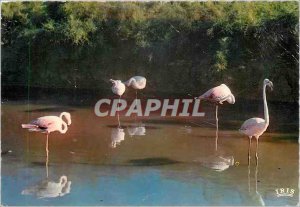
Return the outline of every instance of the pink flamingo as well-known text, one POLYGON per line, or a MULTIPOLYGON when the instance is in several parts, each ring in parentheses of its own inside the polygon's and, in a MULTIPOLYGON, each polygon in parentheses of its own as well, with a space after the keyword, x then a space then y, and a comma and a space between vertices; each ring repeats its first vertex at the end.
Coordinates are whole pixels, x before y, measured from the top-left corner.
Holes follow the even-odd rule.
POLYGON ((125 84, 127 87, 132 86, 134 89, 139 90, 144 89, 146 86, 146 78, 141 76, 135 76, 131 77, 127 82, 126 80, 125 84))
POLYGON ((249 138, 248 160, 248 164, 250 164, 250 155, 251 141, 253 135, 256 139, 256 162, 258 162, 258 140, 260 136, 264 133, 269 125, 269 115, 266 97, 266 86, 269 86, 273 91, 273 84, 270 80, 266 79, 265 79, 263 83, 263 91, 264 111, 264 118, 266 119, 258 118, 251 118, 247 120, 244 122, 239 130, 242 133, 248 136, 249 138))
MULTIPOLYGON (((141 76, 134 76, 130 78, 130 79, 123 83, 128 87, 133 87, 131 88, 135 89, 136 96, 135 99, 135 103, 137 106, 137 91, 140 90, 144 89, 146 87, 146 83, 147 81, 145 77, 141 76)), ((137 117, 138 116, 135 116, 135 122, 137 117)))
MULTIPOLYGON (((119 96, 119 100, 118 109, 119 109, 119 106, 121 97, 124 93, 126 89, 124 82, 123 84, 121 80, 116 80, 110 79, 110 82, 113 84, 112 89, 111 87, 113 93, 119 96)), ((119 127, 120 127, 119 112, 119 110, 118 111, 118 115, 117 115, 119 127)))
POLYGON ((113 84, 112 89, 111 87, 113 93, 121 97, 125 91, 125 87, 126 88, 124 83, 121 82, 123 81, 110 79, 110 82, 113 84))
POLYGON ((223 104, 224 101, 226 101, 231 104, 234 104, 235 102, 235 98, 231 91, 225 84, 222 84, 209 90, 197 98, 201 100, 206 100, 208 101, 216 104, 216 128, 217 126, 216 135, 216 151, 217 149, 218 131, 218 104, 223 104))
POLYGON ((66 112, 62 112, 59 117, 57 116, 43 116, 31 121, 29 124, 22 124, 22 128, 28 129, 31 133, 33 131, 37 132, 46 133, 47 137, 46 146, 46 154, 47 158, 46 165, 47 167, 48 161, 48 157, 49 153, 48 146, 48 138, 50 133, 55 131, 59 131, 60 133, 65 134, 68 129, 67 125, 71 125, 71 117, 70 113, 66 112), (62 119, 64 116, 67 121, 67 123, 62 119))
POLYGON ((136 100, 137 98, 137 90, 141 90, 145 88, 146 86, 146 78, 142 76, 134 76, 132 77, 128 80, 125 82, 124 83, 127 87, 131 87, 130 86, 136 90, 136 100))

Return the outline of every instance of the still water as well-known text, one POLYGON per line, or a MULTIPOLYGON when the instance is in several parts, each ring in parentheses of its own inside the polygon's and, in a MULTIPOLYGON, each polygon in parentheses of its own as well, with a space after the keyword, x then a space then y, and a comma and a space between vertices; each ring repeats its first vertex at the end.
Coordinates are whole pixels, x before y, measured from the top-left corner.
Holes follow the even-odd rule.
MULTIPOLYGON (((3 205, 147 205, 297 205, 299 198, 298 182, 299 178, 298 144, 297 140, 288 138, 297 136, 297 132, 292 132, 287 128, 286 132, 266 132, 261 138, 259 144, 259 163, 255 164, 255 142, 252 143, 251 165, 248 167, 248 139, 237 131, 243 120, 229 120, 236 125, 226 128, 225 119, 219 118, 218 142, 216 146, 216 134, 213 117, 213 109, 207 113, 211 113, 207 118, 181 119, 156 117, 144 118, 130 118, 120 117, 121 125, 120 130, 116 117, 101 118, 94 116, 93 107, 65 107, 41 105, 25 105, 13 103, 7 103, 2 106, 2 140, 1 193, 3 205), (26 123, 35 118, 47 115, 58 115, 63 111, 71 112, 72 122, 66 134, 52 133, 49 137, 49 155, 48 166, 46 166, 46 154, 45 150, 46 136, 40 133, 31 133, 21 128, 21 123, 26 123), (282 188, 290 188, 284 192, 296 191, 293 195, 277 197, 276 190, 282 188)), ((248 118, 252 117, 256 113, 250 112, 248 118)))

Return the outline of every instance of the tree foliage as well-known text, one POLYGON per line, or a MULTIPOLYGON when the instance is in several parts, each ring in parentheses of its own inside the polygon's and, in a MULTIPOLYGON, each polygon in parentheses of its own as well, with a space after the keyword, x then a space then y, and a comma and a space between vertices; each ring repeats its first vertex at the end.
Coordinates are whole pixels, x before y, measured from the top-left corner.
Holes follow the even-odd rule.
POLYGON ((298 24, 298 2, 213 2, 68 2, 12 2, 2 3, 2 85, 27 85, 29 76, 28 69, 31 70, 31 84, 40 87, 64 87, 93 88, 100 88, 107 84, 103 81, 112 77, 123 79, 134 73, 144 75, 154 80, 152 89, 170 92, 176 87, 180 93, 192 92, 197 93, 207 87, 223 82, 233 86, 239 96, 252 97, 261 91, 252 91, 253 87, 257 88, 264 78, 276 79, 276 83, 279 87, 275 95, 278 99, 287 100, 298 100, 298 39, 299 35, 298 24))

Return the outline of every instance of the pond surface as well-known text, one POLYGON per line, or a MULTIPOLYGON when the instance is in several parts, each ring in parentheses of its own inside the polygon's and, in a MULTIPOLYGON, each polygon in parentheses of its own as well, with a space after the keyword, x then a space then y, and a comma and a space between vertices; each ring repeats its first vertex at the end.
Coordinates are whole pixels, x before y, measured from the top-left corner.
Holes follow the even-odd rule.
MULTIPOLYGON (((248 138, 238 132, 238 128, 245 119, 226 119, 219 118, 219 125, 218 142, 216 147, 216 136, 213 109, 207 111, 207 117, 203 117, 191 119, 165 118, 154 116, 146 118, 120 117, 122 129, 118 128, 118 122, 116 117, 99 118, 95 116, 93 107, 66 107, 43 105, 24 105, 17 103, 7 103, 2 106, 2 158, 1 187, 2 205, 28 205, 32 206, 43 205, 154 205, 278 205, 297 205, 299 200, 299 191, 298 184, 299 178, 298 141, 289 137, 298 137, 298 131, 292 131, 287 127, 281 132, 268 131, 259 139, 259 161, 257 166, 255 160, 255 139, 252 143, 251 152, 251 165, 248 167, 248 138), (47 115, 58 115, 63 111, 70 111, 72 118, 72 122, 66 134, 51 133, 49 137, 49 155, 48 166, 46 166, 46 154, 45 150, 46 138, 45 134, 29 132, 21 128, 21 123, 26 123, 35 118, 47 115), (296 191, 293 195, 277 197, 276 190, 282 188, 290 188, 284 192, 296 191)), ((287 126, 290 124, 286 122, 277 126, 287 126)), ((255 111, 251 111, 248 118, 252 117, 255 111)), ((286 112, 281 116, 289 116, 286 112)), ((270 114, 275 113, 271 109, 270 114)))

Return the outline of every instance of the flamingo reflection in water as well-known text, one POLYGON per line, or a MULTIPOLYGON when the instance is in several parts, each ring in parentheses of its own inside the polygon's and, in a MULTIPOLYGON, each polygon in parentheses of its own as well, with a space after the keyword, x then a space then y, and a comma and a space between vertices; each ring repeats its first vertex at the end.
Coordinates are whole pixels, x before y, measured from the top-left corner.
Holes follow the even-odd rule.
POLYGON ((202 160, 201 164, 205 167, 213 170, 216 171, 220 172, 225 170, 229 168, 229 167, 234 165, 234 157, 232 156, 228 156, 214 155, 216 156, 207 157, 207 158, 202 160))
POLYGON ((216 128, 215 137, 215 149, 213 155, 209 156, 205 158, 201 159, 201 165, 205 167, 219 172, 223 171, 227 169, 235 164, 235 161, 233 156, 225 156, 219 153, 218 150, 218 127, 216 128))
POLYGON ((50 198, 61 197, 65 195, 70 193, 71 189, 71 181, 68 181, 67 176, 63 175, 64 176, 61 176, 58 182, 50 181, 48 179, 40 181, 40 182, 23 190, 21 193, 23 195, 32 195, 38 198, 50 198))
POLYGON ((125 134, 124 129, 120 128, 114 128, 113 130, 112 128, 111 137, 111 145, 109 145, 113 148, 115 148, 118 146, 116 145, 120 145, 121 142, 125 140, 125 134))
POLYGON ((145 136, 146 134, 146 129, 144 124, 134 124, 136 125, 132 125, 128 127, 127 128, 128 133, 130 137, 135 136, 145 136))
POLYGON ((217 139, 218 133, 218 129, 216 129, 215 149, 214 154, 205 158, 200 159, 200 161, 201 165, 207 168, 211 169, 215 171, 221 172, 227 169, 235 164, 233 156, 225 156, 219 153, 218 150, 218 144, 217 139))
MULTIPOLYGON (((258 188, 258 155, 256 158, 257 160, 255 168, 255 193, 251 192, 251 178, 250 180, 251 174, 251 164, 249 159, 248 166, 248 189, 249 195, 253 203, 251 203, 251 205, 260 206, 265 206, 265 203, 263 198, 261 194, 259 193, 258 188), (256 204, 253 204, 254 203, 256 204)), ((251 146, 250 142, 248 146, 248 151, 250 151, 251 146)))

